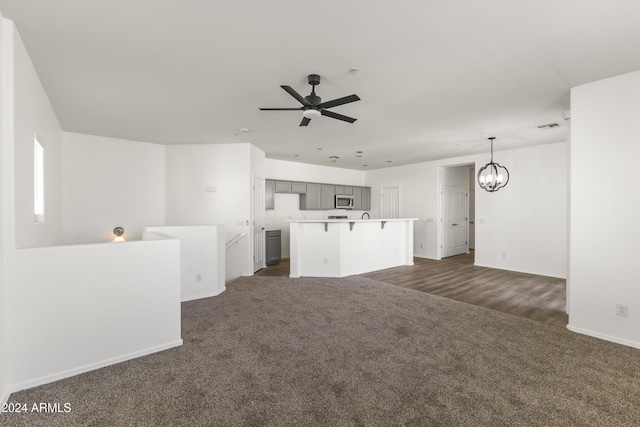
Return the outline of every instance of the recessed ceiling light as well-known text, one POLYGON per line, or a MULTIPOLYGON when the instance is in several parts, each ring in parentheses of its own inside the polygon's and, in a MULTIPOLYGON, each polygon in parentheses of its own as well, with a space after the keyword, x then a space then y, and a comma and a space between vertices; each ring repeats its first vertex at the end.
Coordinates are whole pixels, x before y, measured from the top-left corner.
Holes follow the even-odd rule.
POLYGON ((338 159, 341 157, 337 156, 333 155, 335 156, 331 156, 328 158, 333 159, 338 159))
POLYGON ((320 147, 319 147, 317 148, 316 149, 316 150, 321 151, 324 149, 320 147))
POLYGON ((393 162, 390 160, 385 161, 388 163, 389 163, 393 162))
POLYGON ((292 156, 296 157, 300 157, 300 155, 299 154, 295 154, 292 156))
POLYGON ((368 165, 369 164, 364 164, 363 167, 367 167, 368 165))
POLYGON ((363 156, 359 154, 355 156, 360 158, 363 156))
POLYGON ((358 73, 358 68, 357 68, 353 67, 355 68, 350 68, 349 71, 350 74, 355 75, 358 73))
POLYGON ((362 151, 356 151, 357 154, 361 154, 364 152, 362 151))

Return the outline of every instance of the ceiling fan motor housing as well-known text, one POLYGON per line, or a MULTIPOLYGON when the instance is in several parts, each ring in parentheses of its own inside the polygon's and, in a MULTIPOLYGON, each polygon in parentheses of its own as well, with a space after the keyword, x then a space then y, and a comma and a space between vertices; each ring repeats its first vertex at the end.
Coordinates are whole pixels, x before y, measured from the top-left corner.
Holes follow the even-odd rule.
POLYGON ((320 84, 320 76, 316 74, 311 74, 309 75, 308 76, 308 83, 313 86, 320 84))
POLYGON ((313 93, 305 97, 305 99, 313 106, 319 105, 322 101, 321 97, 318 96, 313 93))

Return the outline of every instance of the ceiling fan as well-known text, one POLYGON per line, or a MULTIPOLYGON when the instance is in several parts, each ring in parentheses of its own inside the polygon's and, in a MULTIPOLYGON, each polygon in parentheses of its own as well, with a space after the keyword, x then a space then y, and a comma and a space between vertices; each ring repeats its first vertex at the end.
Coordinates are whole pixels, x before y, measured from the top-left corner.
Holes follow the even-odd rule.
POLYGON ((320 117, 321 115, 351 123, 355 122, 357 119, 336 113, 326 109, 361 100, 356 94, 324 102, 323 104, 321 97, 317 96, 315 92, 315 86, 320 83, 320 76, 316 74, 310 74, 308 77, 308 82, 312 87, 312 91, 310 95, 303 97, 291 87, 286 85, 281 85, 282 88, 299 102, 303 105, 297 108, 259 108, 263 111, 283 111, 300 110, 304 113, 300 126, 307 126, 312 118, 320 117))

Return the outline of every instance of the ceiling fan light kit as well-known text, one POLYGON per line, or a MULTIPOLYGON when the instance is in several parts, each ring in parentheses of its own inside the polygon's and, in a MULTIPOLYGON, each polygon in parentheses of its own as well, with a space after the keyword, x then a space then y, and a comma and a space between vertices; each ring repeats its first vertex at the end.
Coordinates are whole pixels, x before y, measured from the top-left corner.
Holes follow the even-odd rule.
POLYGON ((302 111, 303 118, 299 126, 308 126, 311 119, 323 116, 351 123, 355 122, 357 119, 350 117, 328 110, 330 108, 361 100, 355 94, 322 103, 322 98, 315 94, 315 86, 320 84, 320 76, 316 74, 310 74, 308 77, 308 82, 312 87, 312 91, 310 95, 303 97, 291 87, 286 85, 280 85, 283 89, 299 102, 303 106, 296 108, 259 108, 263 111, 302 111))
POLYGON ((479 169, 477 176, 478 185, 487 192, 494 192, 506 186, 509 180, 509 173, 506 167, 500 165, 500 164, 493 162, 493 142, 496 138, 494 137, 487 138, 491 141, 491 161, 483 167, 479 169))
POLYGON ((308 119, 317 118, 321 116, 321 112, 319 110, 312 108, 311 108, 303 111, 303 116, 308 119))

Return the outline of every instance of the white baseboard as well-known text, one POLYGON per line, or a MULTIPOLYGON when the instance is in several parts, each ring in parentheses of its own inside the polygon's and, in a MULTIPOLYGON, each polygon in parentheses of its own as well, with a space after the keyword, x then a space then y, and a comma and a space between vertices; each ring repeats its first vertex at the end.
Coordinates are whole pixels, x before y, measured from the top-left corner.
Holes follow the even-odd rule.
POLYGON ((96 370, 104 367, 165 350, 182 345, 183 343, 182 339, 179 340, 148 348, 142 350, 94 363, 63 371, 9 386, 7 392, 11 394, 22 390, 39 386, 94 370, 96 370))
POLYGON ((9 389, 5 389, 3 392, 1 397, 0 398, 0 406, 1 406, 8 402, 8 400, 11 394, 11 392, 9 389))
POLYGON ((562 279, 566 280, 566 277, 560 276, 556 274, 552 274, 547 272, 527 270, 522 270, 518 269, 518 270, 511 268, 507 268, 504 266, 498 266, 487 264, 480 264, 474 262, 474 266, 481 267, 489 268, 508 271, 516 272, 535 275, 555 278, 562 279))
POLYGON ((640 349, 640 342, 632 341, 609 335, 577 327, 570 325, 567 325, 567 329, 577 333, 608 341, 627 346, 640 349))
POLYGON ((181 302, 185 302, 199 299, 217 296, 224 292, 226 289, 226 287, 222 287, 222 289, 209 293, 186 297, 182 299, 181 298, 181 302))

